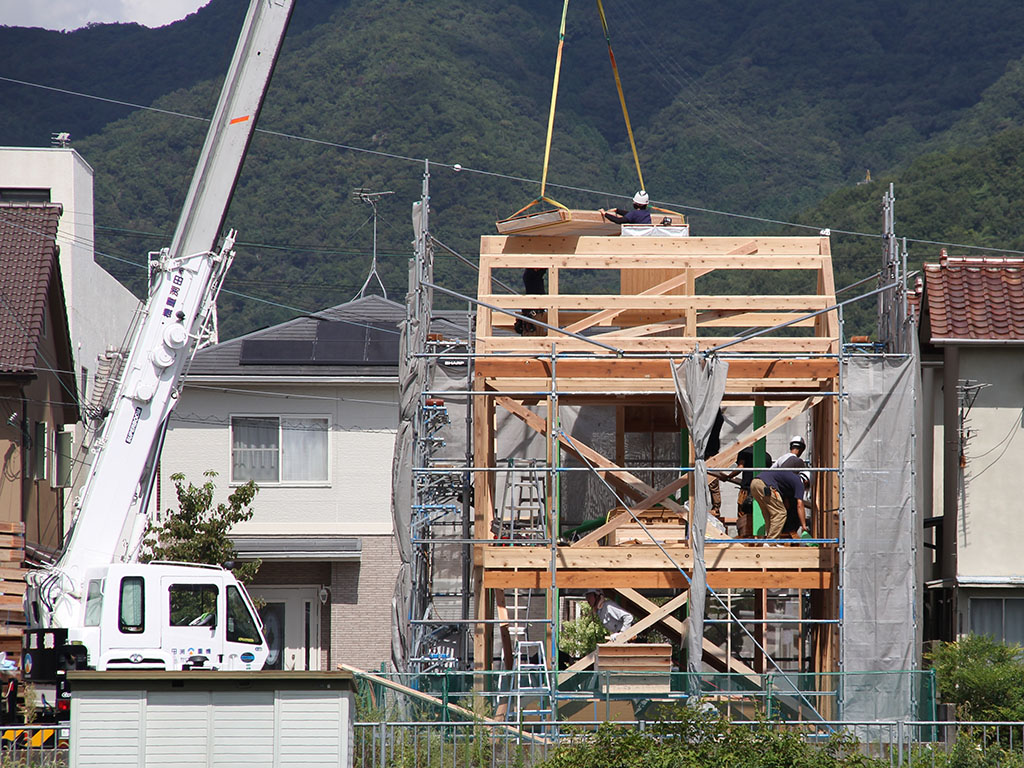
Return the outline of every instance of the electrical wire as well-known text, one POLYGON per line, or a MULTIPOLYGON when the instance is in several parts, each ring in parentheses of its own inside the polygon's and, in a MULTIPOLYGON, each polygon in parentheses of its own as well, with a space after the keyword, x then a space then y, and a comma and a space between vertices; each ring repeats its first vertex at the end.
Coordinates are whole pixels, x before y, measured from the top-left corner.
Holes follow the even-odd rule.
MULTIPOLYGON (((422 168, 424 163, 456 172, 473 174, 512 181, 532 186, 539 184, 538 180, 520 176, 471 167, 457 163, 445 163, 394 153, 390 153, 323 139, 319 139, 286 132, 256 127, 255 132, 276 137, 416 164, 417 168, 422 168)), ((833 233, 880 240, 884 235, 877 233, 867 233, 822 226, 805 224, 779 219, 738 213, 667 200, 652 200, 651 202, 677 209, 739 219, 766 224, 820 231, 828 230, 833 233)), ((0 75, 0 81, 62 93, 82 98, 112 103, 171 116, 209 122, 209 118, 103 97, 89 93, 56 87, 0 75)), ((907 242, 956 248, 962 248, 1024 256, 1024 251, 996 247, 962 244, 918 238, 906 237, 907 242)), ((630 196, 586 187, 548 182, 549 186, 571 192, 627 200, 630 196)))

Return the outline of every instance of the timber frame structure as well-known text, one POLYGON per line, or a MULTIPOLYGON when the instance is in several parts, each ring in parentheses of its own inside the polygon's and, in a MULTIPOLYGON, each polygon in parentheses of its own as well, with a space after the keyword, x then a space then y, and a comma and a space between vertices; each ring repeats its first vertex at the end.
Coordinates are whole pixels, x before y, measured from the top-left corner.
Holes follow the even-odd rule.
MULTIPOLYGON (((811 524, 818 546, 732 542, 726 534, 709 534, 705 552, 708 586, 714 590, 807 589, 811 616, 808 653, 813 672, 835 672, 838 661, 840 495, 839 386, 840 321, 836 306, 829 238, 824 235, 811 237, 483 236, 481 240, 477 322, 472 357, 473 533, 473 665, 478 671, 492 668, 496 625, 506 669, 513 669, 506 590, 521 589, 544 595, 547 621, 545 638, 553 653, 557 643, 560 590, 606 589, 638 615, 635 626, 614 641, 622 644, 653 624, 680 639, 687 626, 672 614, 685 603, 693 554, 686 540, 663 539, 658 546, 644 536, 616 536, 617 530, 636 525, 634 515, 656 507, 681 516, 692 469, 692 445, 683 437, 674 481, 655 488, 625 462, 624 433, 639 408, 658 415, 685 436, 685 427, 674 414, 676 397, 671 365, 689 355, 713 353, 730 363, 723 408, 754 410, 754 430, 707 459, 709 469, 731 467, 740 451, 752 446, 805 412, 810 424, 813 509, 811 524), (542 471, 546 536, 535 540, 499 539, 497 417, 516 419, 546 442, 546 466, 542 471), (558 483, 567 459, 591 469, 634 514, 620 514, 570 543, 560 539, 560 506, 571 501, 560 497, 558 483), (560 429, 560 408, 581 405, 611 406, 615 414, 615 451, 609 456, 560 429), (802 295, 730 295, 713 293, 714 274, 741 270, 757 285, 757 273, 801 272, 810 290, 802 295), (546 295, 512 295, 498 291, 495 278, 518 274, 526 268, 547 270, 546 295), (621 288, 617 294, 564 293, 576 270, 615 275, 621 288), (511 334, 517 313, 539 309, 545 325, 531 335, 511 334), (677 594, 659 607, 644 593, 677 594)), ((705 640, 704 662, 719 670, 746 673, 765 671, 763 658, 757 670, 705 640)), ((588 656, 569 669, 586 669, 594 660, 588 656)))

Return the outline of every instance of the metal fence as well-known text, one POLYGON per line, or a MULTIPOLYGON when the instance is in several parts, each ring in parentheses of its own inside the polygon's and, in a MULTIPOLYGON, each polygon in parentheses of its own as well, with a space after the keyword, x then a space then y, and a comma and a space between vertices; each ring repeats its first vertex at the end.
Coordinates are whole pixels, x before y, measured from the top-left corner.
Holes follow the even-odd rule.
MULTIPOLYGON (((354 768, 532 768, 544 762, 560 744, 585 738, 602 722, 536 722, 521 730, 496 722, 359 722, 355 724, 354 768)), ((846 748, 886 765, 901 768, 952 768, 957 765, 983 763, 959 759, 957 753, 983 753, 985 765, 1024 766, 1024 722, 932 722, 910 721, 867 722, 823 722, 733 721, 729 727, 782 730, 801 735, 809 744, 825 746, 837 735, 844 735, 846 748)), ((649 720, 617 722, 619 728, 644 730, 651 727, 649 720)))
POLYGON ((0 729, 0 768, 66 768, 69 764, 70 727, 66 724, 59 726, 51 724, 22 725, 0 729))

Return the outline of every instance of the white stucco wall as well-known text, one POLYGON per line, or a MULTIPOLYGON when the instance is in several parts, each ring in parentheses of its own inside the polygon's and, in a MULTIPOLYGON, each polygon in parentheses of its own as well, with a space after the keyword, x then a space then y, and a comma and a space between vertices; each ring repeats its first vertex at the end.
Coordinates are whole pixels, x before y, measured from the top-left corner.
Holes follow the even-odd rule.
POLYGON ((222 388, 187 386, 172 417, 161 460, 159 499, 154 499, 161 509, 175 506, 174 488, 169 476, 180 471, 195 484, 202 483, 204 471, 212 469, 219 473, 217 501, 223 501, 231 491, 230 476, 231 449, 230 420, 232 415, 285 415, 326 416, 331 420, 329 482, 324 484, 262 483, 254 505, 254 518, 236 529, 239 534, 312 534, 331 535, 388 534, 392 533, 391 500, 392 460, 398 416, 396 384, 350 384, 315 386, 249 385, 222 388))
POLYGON ((958 519, 958 578, 965 580, 1000 580, 1024 583, 1020 543, 1024 537, 1024 515, 1021 510, 1021 478, 1024 473, 1024 347, 962 347, 960 354, 960 378, 991 385, 981 390, 966 420, 970 435, 966 450, 963 501, 958 519))
POLYGON ((50 189, 50 200, 64 206, 57 235, 63 284, 67 305, 77 380, 81 382, 81 367, 87 368, 90 376, 96 371, 96 358, 110 345, 121 346, 139 302, 125 287, 94 261, 93 168, 72 148, 0 148, 0 187, 50 189))

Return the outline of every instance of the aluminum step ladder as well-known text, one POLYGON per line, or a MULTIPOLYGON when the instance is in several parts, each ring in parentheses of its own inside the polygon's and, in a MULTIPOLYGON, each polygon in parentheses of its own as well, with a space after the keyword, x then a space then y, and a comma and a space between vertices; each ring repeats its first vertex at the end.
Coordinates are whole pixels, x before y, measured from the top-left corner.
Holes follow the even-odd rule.
POLYGON ((544 539, 548 536, 546 514, 546 499, 544 477, 537 459, 523 459, 509 458, 508 463, 509 471, 499 515, 493 520, 492 529, 497 539, 544 539))
POLYGON ((522 722, 531 720, 546 724, 554 721, 552 703, 552 671, 548 668, 544 642, 523 640, 516 643, 514 666, 508 706, 506 710, 506 720, 522 722))

